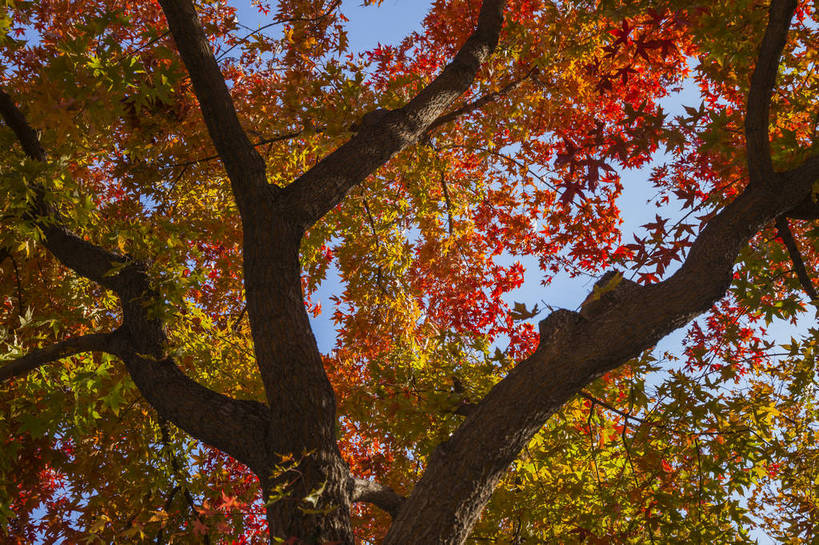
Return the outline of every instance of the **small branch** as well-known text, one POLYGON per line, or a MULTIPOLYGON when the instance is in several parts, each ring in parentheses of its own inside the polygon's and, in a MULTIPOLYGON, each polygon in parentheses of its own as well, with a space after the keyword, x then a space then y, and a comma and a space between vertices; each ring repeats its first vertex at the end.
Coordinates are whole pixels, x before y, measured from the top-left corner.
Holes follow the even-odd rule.
POLYGON ((94 351, 103 352, 112 352, 112 344, 118 332, 98 333, 73 338, 62 341, 45 348, 35 350, 23 356, 0 368, 0 382, 11 378, 22 377, 43 365, 71 356, 81 353, 94 351))
MULTIPOLYGON (((171 490, 168 496, 164 505, 164 511, 168 513, 173 500, 176 494, 179 490, 180 486, 176 484, 171 490)), ((162 545, 165 543, 164 536, 164 527, 160 527, 155 539, 155 545, 162 545)))
POLYGON ((17 292, 18 304, 18 315, 21 316, 25 310, 25 305, 24 303, 22 285, 18 265, 16 258, 12 255, 10 256, 15 274, 16 288, 17 292))
POLYGON ((440 181, 442 188, 445 201, 447 207, 448 219, 448 232, 451 237, 453 233, 453 224, 452 205, 448 189, 443 171, 441 174, 440 181))
POLYGON ((438 117, 429 127, 426 132, 427 135, 443 125, 453 121, 459 117, 469 114, 480 109, 512 91, 535 74, 536 70, 533 68, 524 76, 507 84, 500 89, 480 97, 447 114, 438 117))
MULTIPOLYGON (((168 421, 160 415, 158 421, 161 433, 161 440, 163 448, 166 452, 171 464, 172 471, 178 483, 173 489, 166 506, 166 512, 170 505, 170 501, 177 490, 181 488, 187 504, 199 522, 204 525, 204 522, 187 484, 187 480, 182 469, 182 465, 170 444, 170 435, 168 427, 168 421)), ((211 541, 208 533, 203 534, 203 544, 210 545, 211 541)))
POLYGON ((247 304, 245 304, 242 309, 238 316, 235 320, 234 324, 231 326, 231 330, 234 332, 238 331, 239 326, 243 318, 247 311, 247 304))
POLYGON ((758 58, 751 79, 746 112, 745 124, 746 146, 750 183, 755 184, 774 183, 774 172, 771 159, 769 130, 771 97, 775 86, 780 60, 793 14, 797 4, 796 0, 772 0, 769 11, 769 20, 759 50, 758 58))
POLYGON ((370 503, 378 507, 388 513, 395 519, 405 499, 391 488, 369 480, 351 477, 349 483, 351 502, 361 502, 370 503))
POLYGON ((654 423, 640 418, 625 412, 616 408, 604 401, 589 394, 584 391, 580 391, 577 395, 590 401, 594 404, 596 404, 623 417, 624 419, 636 421, 647 425, 662 428, 666 427, 663 425, 654 423))
POLYGON ((463 149, 469 151, 489 154, 521 169, 525 169, 529 174, 535 178, 542 184, 553 191, 557 192, 558 188, 544 177, 536 172, 530 167, 514 157, 490 148, 473 146, 469 146, 457 144, 453 144, 439 148, 433 147, 436 151, 448 149, 463 149))
POLYGON ((115 62, 122 63, 135 55, 151 46, 155 43, 170 35, 170 31, 166 31, 151 39, 144 44, 126 53, 122 54, 120 59, 115 62))
POLYGON ((270 23, 264 25, 252 31, 240 39, 230 47, 219 55, 217 61, 221 60, 231 51, 235 48, 247 42, 252 36, 257 35, 263 31, 276 25, 280 24, 300 22, 317 22, 331 14, 341 3, 341 0, 335 0, 324 12, 317 16, 313 17, 298 17, 277 19, 270 23))
MULTIPOLYGON (((366 198, 362 198, 362 202, 367 216, 372 235, 375 241, 376 247, 380 250, 382 250, 380 239, 376 230, 374 219, 372 215, 366 198)), ((381 265, 377 265, 376 270, 377 277, 376 278, 376 284, 385 296, 389 296, 383 285, 383 277, 381 265)))
POLYGON ((22 316, 25 309, 22 291, 22 286, 17 261, 7 248, 0 248, 0 265, 7 259, 11 260, 15 275, 18 304, 18 316, 22 316))
MULTIPOLYGON (((263 139, 252 145, 255 147, 299 137, 304 133, 305 129, 299 130, 263 139)), ((196 164, 213 160, 219 159, 221 155, 215 154, 209 156, 180 163, 175 163, 169 166, 172 168, 184 167, 186 168, 196 164)), ((321 133, 325 129, 317 129, 316 134, 321 133)))
POLYGON ((776 226, 778 230, 778 234, 781 238, 788 251, 795 271, 804 291, 810 298, 813 303, 819 302, 819 296, 807 271, 800 252, 789 226, 788 220, 781 215, 776 221, 776 226))

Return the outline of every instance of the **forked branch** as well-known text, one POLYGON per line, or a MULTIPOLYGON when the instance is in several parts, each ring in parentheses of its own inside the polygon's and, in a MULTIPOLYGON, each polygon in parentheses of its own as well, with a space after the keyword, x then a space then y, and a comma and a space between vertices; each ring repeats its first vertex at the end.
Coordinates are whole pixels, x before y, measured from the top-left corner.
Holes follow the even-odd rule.
MULTIPOLYGON (((770 184, 754 183, 710 220, 693 244, 680 270, 663 282, 647 286, 622 283, 600 300, 600 308, 588 317, 568 310, 557 310, 540 324, 540 342, 534 354, 522 361, 482 399, 457 430, 428 459, 427 468, 396 517, 384 541, 385 545, 411 543, 434 543, 456 545, 464 542, 499 479, 531 438, 556 411, 594 379, 624 363, 710 307, 729 288, 737 253, 758 230, 808 197, 814 179, 799 175, 807 172, 804 166, 782 174, 770 172, 770 184)), ((773 0, 771 19, 760 55, 763 67, 754 79, 755 94, 750 101, 751 139, 759 139, 753 124, 762 120, 767 127, 767 106, 794 4, 793 0, 773 0)), ((757 180, 765 179, 765 170, 750 164, 757 180)))
MULTIPOLYGON (((258 402, 233 399, 203 386, 184 374, 166 352, 166 340, 162 323, 150 315, 149 306, 157 302, 158 294, 152 289, 146 272, 140 264, 84 240, 62 225, 60 216, 46 204, 41 190, 35 186, 35 201, 27 216, 43 233, 43 244, 64 265, 81 275, 117 293, 123 307, 123 324, 115 334, 92 335, 67 341, 46 349, 37 350, 1 370, 3 375, 16 376, 51 360, 88 350, 101 350, 113 353, 122 358, 134 382, 144 397, 160 414, 196 438, 222 450, 254 469, 265 467, 267 452, 258 445, 265 445, 269 412, 266 407, 258 402)), ((7 125, 13 129, 29 158, 42 161, 45 155, 36 133, 8 95, 0 90, 0 114, 7 125)))
POLYGON ((402 108, 375 116, 366 116, 358 132, 347 142, 322 160, 283 191, 281 209, 289 212, 298 225, 304 228, 309 227, 341 201, 351 188, 358 184, 402 149, 418 140, 421 136, 471 86, 480 67, 497 45, 503 21, 504 0, 483 0, 476 29, 441 73, 402 108))

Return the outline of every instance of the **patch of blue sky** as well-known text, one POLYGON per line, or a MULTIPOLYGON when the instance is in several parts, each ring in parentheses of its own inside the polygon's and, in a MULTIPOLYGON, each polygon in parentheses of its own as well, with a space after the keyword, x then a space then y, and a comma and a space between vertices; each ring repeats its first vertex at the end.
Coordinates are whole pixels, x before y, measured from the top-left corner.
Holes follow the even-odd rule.
MULTIPOLYGON (((359 53, 372 49, 378 45, 396 45, 412 32, 421 30, 421 24, 432 4, 427 0, 385 0, 381 6, 365 6, 358 0, 344 0, 338 9, 350 20, 344 25, 348 35, 350 52, 359 53)), ((247 30, 251 31, 270 24, 276 19, 274 12, 264 16, 248 1, 230 0, 229 4, 236 8, 238 21, 247 30)), ((281 25, 275 25, 264 31, 271 36, 281 36, 281 25)))
MULTIPOLYGON (((659 208, 653 203, 658 190, 650 183, 650 175, 653 168, 674 159, 666 153, 658 150, 649 164, 637 169, 619 170, 624 189, 617 201, 622 220, 621 231, 625 243, 631 242, 635 236, 645 236, 646 230, 643 226, 653 221, 656 213, 666 217, 672 224, 683 219, 685 212, 678 202, 673 201, 659 208)), ((506 266, 518 259, 527 270, 524 284, 519 288, 504 295, 504 301, 511 306, 517 301, 523 302, 530 308, 537 303, 541 309, 556 308, 578 309, 581 302, 591 290, 594 278, 571 277, 568 273, 557 274, 548 286, 542 285, 543 274, 540 270, 537 256, 514 256, 504 255, 498 261, 506 266)), ((397 43, 403 35, 393 27, 395 17, 380 19, 380 10, 360 6, 355 14, 347 12, 351 19, 350 38, 354 50, 367 49, 381 43, 397 43)), ((684 106, 699 108, 701 99, 696 83, 689 79, 678 89, 673 90, 659 102, 669 119, 678 115, 685 116, 684 106)), ((325 306, 325 313, 313 319, 313 325, 320 348, 325 353, 331 351, 335 344, 336 332, 331 317, 333 308, 325 306)), ((792 336, 804 334, 815 323, 811 316, 804 315, 795 325, 778 319, 767 328, 773 339, 784 343, 792 336)), ((330 297, 342 289, 337 268, 333 265, 314 297, 315 301, 329 302, 330 297)), ((682 328, 660 340, 654 351, 659 355, 668 352, 681 355, 683 349, 683 340, 686 328, 682 328)), ((406 7, 407 2, 396 2, 396 8, 403 6, 419 24, 426 8, 414 2, 411 10, 406 7)), ((667 371, 659 371, 649 378, 649 389, 655 389, 667 375, 667 371)), ((761 545, 770 544, 774 541, 760 530, 752 530, 752 536, 761 545)), ((674 262, 663 276, 668 277, 679 268, 680 262, 674 262)), ((545 317, 547 309, 533 320, 534 322, 545 317)), ((496 344, 503 348, 505 339, 498 339, 496 344)), ((735 384, 732 388, 742 388, 744 384, 735 384)))
MULTIPOLYGON (((359 0, 344 0, 339 8, 350 21, 346 24, 350 52, 357 54, 380 45, 397 45, 412 32, 421 30, 423 19, 429 11, 431 2, 427 0, 384 0, 381 6, 363 6, 359 0)), ((548 286, 541 285, 542 276, 535 256, 516 257, 504 256, 507 265, 517 258, 525 266, 527 273, 523 286, 505 296, 505 301, 510 304, 519 301, 534 306, 577 309, 591 288, 594 278, 572 278, 567 274, 558 274, 548 286)), ((649 182, 650 169, 669 159, 659 152, 651 164, 639 169, 620 171, 624 189, 617 203, 622 212, 623 223, 620 228, 627 243, 633 234, 639 234, 644 230, 641 226, 652 221, 657 212, 675 221, 683 214, 671 204, 661 209, 648 204, 656 192, 649 182)), ((330 266, 327 277, 313 297, 314 301, 323 303, 324 312, 311 320, 320 350, 326 354, 332 350, 336 341, 336 330, 332 318, 333 311, 330 298, 344 290, 335 263, 330 266)), ((251 32, 273 22, 274 14, 264 16, 248 1, 230 0, 230 4, 236 7, 238 23, 244 31, 251 32)), ((680 91, 672 93, 660 102, 670 116, 682 114, 684 105, 698 107, 700 102, 698 91, 693 82, 687 82, 680 91)), ((792 335, 796 336, 815 323, 810 317, 805 317, 795 326, 778 322, 768 329, 783 343, 792 335)), ((658 354, 667 351, 679 353, 684 330, 680 330, 660 341, 657 347, 658 354)), ((753 535, 763 545, 774 542, 759 531, 753 535)), ((281 25, 274 25, 263 31, 274 37, 281 32, 281 25)), ((33 34, 27 38, 36 42, 37 36, 33 34)), ((675 269, 671 267, 666 274, 672 274, 675 269)), ((152 202, 143 202, 148 208, 152 202)), ((652 382, 660 380, 659 374, 652 382)), ((544 318, 544 313, 535 320, 544 318)))

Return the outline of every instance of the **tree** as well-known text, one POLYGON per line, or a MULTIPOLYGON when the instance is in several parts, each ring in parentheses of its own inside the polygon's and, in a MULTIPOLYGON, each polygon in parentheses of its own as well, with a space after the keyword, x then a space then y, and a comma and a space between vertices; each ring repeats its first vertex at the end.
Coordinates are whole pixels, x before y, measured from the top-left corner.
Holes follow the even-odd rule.
POLYGON ((524 543, 748 542, 749 508, 768 531, 801 543, 811 539, 815 517, 815 330, 788 345, 781 360, 764 327, 807 312, 800 290, 815 304, 816 229, 816 6, 783 0, 706 7, 690 1, 590 2, 459 0, 434 3, 423 33, 355 57, 347 49, 339 0, 281 1, 268 27, 242 30, 227 3, 181 0, 137 3, 78 1, 6 2, 2 15, 3 210, 4 319, 8 362, 1 368, 5 539, 31 541, 35 535, 89 542, 263 540, 290 543, 353 543, 356 536, 385 543, 463 543, 469 538, 524 543), (547 280, 559 270, 601 276, 578 312, 557 308, 533 326, 538 310, 500 298, 521 284, 524 268, 503 255, 537 257, 547 280), (670 162, 652 171, 658 204, 679 202, 687 214, 674 224, 660 214, 632 244, 620 244, 616 198, 623 188, 617 171, 645 165, 663 148, 670 162), (308 319, 314 291, 335 263, 346 289, 335 298, 339 340, 332 354, 321 356, 308 319), (690 327, 685 352, 652 394, 645 377, 658 368, 652 346, 705 311, 708 317, 690 327), (658 101, 687 77, 698 83, 704 102, 669 120, 658 101))

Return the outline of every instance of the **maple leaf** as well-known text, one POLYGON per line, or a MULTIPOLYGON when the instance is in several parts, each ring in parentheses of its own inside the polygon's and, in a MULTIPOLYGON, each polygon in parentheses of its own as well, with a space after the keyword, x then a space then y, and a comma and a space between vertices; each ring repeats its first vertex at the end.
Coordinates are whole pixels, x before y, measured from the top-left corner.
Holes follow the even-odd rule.
POLYGON ((528 310, 525 304, 519 302, 515 302, 513 310, 510 311, 510 316, 515 320, 521 321, 530 319, 537 315, 540 311, 537 304, 530 310, 528 310))
MULTIPOLYGON (((368 51, 354 51, 345 23, 359 12, 338 0, 251 0, 253 11, 228 1, 80 2, 7 2, 0 7, 0 33, 16 36, 0 50, 2 60, 0 198, 0 309, 4 352, 0 366, 0 539, 32 544, 53 538, 67 542, 178 541, 183 534, 226 543, 411 543, 420 532, 438 543, 467 539, 471 530, 444 512, 471 512, 487 542, 647 543, 667 534, 682 542, 747 540, 749 516, 777 540, 809 542, 814 533, 812 511, 813 436, 792 431, 816 428, 811 395, 816 333, 797 330, 784 344, 766 329, 770 320, 795 321, 808 312, 818 261, 815 203, 799 176, 816 168, 807 158, 814 143, 816 11, 799 2, 789 29, 790 0, 773 0, 757 9, 729 2, 670 9, 570 1, 556 6, 536 0, 407 3, 428 10, 403 40, 396 33, 368 51), (597 277, 614 267, 648 287, 589 286, 583 277, 597 277), (711 310, 688 327, 682 347, 652 350, 658 339, 711 305, 711 310), (540 308, 510 299, 581 301, 580 312, 557 308, 533 327, 540 308), (699 94, 699 104, 666 121, 676 90, 699 94), (786 210, 792 215, 792 241, 765 223, 786 210), (391 517, 405 508, 423 528, 390 530, 391 517), (611 306, 601 324, 586 303, 603 297, 611 306), (648 231, 625 246, 623 219, 648 231), (775 200, 762 193, 770 171, 781 178, 775 200), (320 301, 331 301, 332 328, 317 319, 320 301), (652 200, 645 210, 628 197, 643 191, 652 200), (531 295, 532 278, 552 287, 531 295), (681 276, 671 275, 672 263, 685 261, 681 276), (678 204, 697 219, 675 217, 678 204)), ((398 24, 386 2, 365 0, 370 12, 398 24)))

